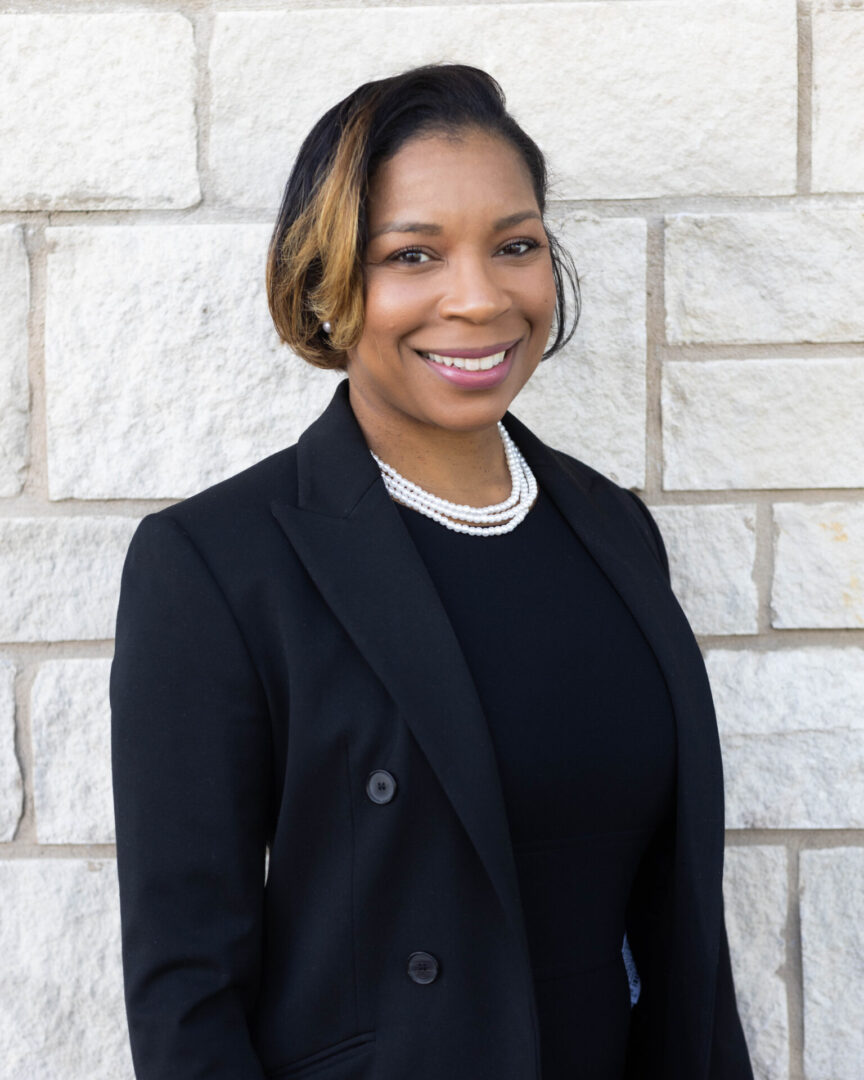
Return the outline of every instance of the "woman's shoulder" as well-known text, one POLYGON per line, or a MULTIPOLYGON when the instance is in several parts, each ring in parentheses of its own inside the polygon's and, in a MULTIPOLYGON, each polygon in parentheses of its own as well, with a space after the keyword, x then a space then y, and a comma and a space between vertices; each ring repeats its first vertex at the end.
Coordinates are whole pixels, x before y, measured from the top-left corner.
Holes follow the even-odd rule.
POLYGON ((173 527, 185 535, 206 559, 219 556, 220 549, 228 547, 236 551, 243 546, 251 552, 259 547, 261 539, 270 536, 275 524, 270 504, 275 500, 295 500, 297 487, 296 448, 295 444, 276 452, 182 500, 146 515, 139 524, 138 531, 156 535, 173 527))

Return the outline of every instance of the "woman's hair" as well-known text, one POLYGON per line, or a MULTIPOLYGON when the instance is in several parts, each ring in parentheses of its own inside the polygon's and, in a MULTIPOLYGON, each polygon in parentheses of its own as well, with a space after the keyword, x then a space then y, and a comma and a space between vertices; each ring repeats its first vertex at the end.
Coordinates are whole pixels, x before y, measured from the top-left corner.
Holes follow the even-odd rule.
MULTIPOLYGON (((378 168, 414 136, 439 133, 457 136, 468 128, 504 137, 518 152, 528 169, 539 210, 545 215, 548 181, 545 159, 540 149, 507 112, 504 94, 497 82, 483 70, 461 64, 430 64, 360 86, 321 117, 304 140, 288 180, 268 250, 266 280, 269 310, 281 339, 309 363, 322 368, 344 368, 347 350, 361 337, 364 315, 363 255, 367 242, 367 205, 370 184, 378 168), (329 335, 321 328, 324 320, 332 324, 329 335)), ((580 312, 579 281, 572 259, 544 223, 551 256, 556 289, 555 336, 543 359, 556 352, 572 338, 580 312)))

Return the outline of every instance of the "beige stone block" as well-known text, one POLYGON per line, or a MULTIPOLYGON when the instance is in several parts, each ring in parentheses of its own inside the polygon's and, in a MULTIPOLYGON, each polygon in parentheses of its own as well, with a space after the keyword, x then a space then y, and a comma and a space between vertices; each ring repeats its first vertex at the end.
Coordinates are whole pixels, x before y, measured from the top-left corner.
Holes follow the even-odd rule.
POLYGON ((843 628, 854 629, 864 627, 864 504, 852 502, 827 503, 779 503, 774 506, 775 565, 772 589, 772 625, 779 629, 804 628, 843 628))
POLYGON ((666 336, 671 343, 735 343, 848 342, 864 340, 864 214, 861 210, 820 208, 722 215, 681 215, 667 219, 665 234, 666 336))
POLYGON ((756 549, 756 507, 751 505, 735 504, 711 505, 700 504, 691 506, 654 506, 651 510, 661 530, 669 558, 673 589, 696 634, 747 634, 757 632, 758 595, 753 575, 756 549))
POLYGON ((14 837, 23 809, 23 783, 15 745, 15 702, 14 689, 15 665, 9 661, 0 657, 0 842, 11 841, 14 837))
POLYGON ((51 498, 181 498, 189 495, 290 444, 327 404, 341 375, 308 366, 279 342, 267 308, 264 277, 269 225, 174 225, 49 228, 46 364, 49 486, 51 498))
POLYGON ((123 561, 138 519, 128 516, 0 517, 0 594, 4 598, 0 608, 0 641, 61 641, 87 639, 109 639, 113 637, 123 561))
POLYGON ((861 1080, 861 1064, 864 1058, 864 950, 864 849, 856 847, 839 847, 825 850, 803 850, 800 856, 801 924, 804 992, 804 1063, 807 1080, 861 1080))
POLYGON ((789 1080, 789 1029, 786 978, 788 972, 786 956, 787 882, 787 856, 784 848, 772 846, 727 847, 725 854, 724 889, 726 920, 737 1000, 756 1080, 789 1080))
POLYGON ((9 13, 0 15, 0 124, 0 208, 16 210, 94 209, 191 206, 199 200, 195 111, 195 54, 191 22, 179 13, 150 11, 9 13))
POLYGON ((662 395, 664 464, 664 487, 669 490, 864 487, 864 358, 770 358, 757 359, 688 361, 667 362, 664 369, 662 395))
POLYGON ((812 95, 812 173, 811 184, 813 192, 864 192, 864 64, 860 61, 864 53, 864 9, 852 10, 822 10, 814 12, 812 19, 813 88, 812 95))
POLYGON ((3 976, 0 980, 0 1052, 4 1080, 134 1080, 128 1045, 123 1000, 116 873, 113 860, 65 858, 18 859, 0 860, 0 894, 4 898, 0 923, 0 954, 3 958, 3 976))
POLYGON ((29 304, 29 267, 21 229, 18 225, 0 225, 0 496, 14 496, 20 491, 27 462, 28 392, 28 343, 27 324, 29 304))
POLYGON ((728 828, 799 829, 864 828, 864 685, 864 649, 858 647, 808 646, 765 651, 708 649, 705 659, 714 697, 723 752, 726 799, 726 824, 728 828))
POLYGON ((62 659, 41 663, 33 683, 31 703, 31 726, 34 763, 34 797, 37 834, 40 843, 61 844, 114 843, 114 825, 111 778, 109 681, 111 659, 62 659))

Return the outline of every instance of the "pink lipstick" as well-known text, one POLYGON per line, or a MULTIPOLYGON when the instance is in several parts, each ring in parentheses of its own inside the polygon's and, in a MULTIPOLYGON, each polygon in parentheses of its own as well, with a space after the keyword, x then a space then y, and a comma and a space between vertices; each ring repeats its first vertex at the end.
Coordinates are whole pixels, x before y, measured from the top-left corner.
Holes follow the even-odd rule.
POLYGON ((456 386, 472 389, 487 389, 498 385, 506 378, 510 371, 514 353, 520 339, 482 348, 444 349, 426 352, 415 350, 425 364, 439 376, 456 386), (465 364, 478 365, 481 361, 501 355, 501 360, 497 359, 484 369, 469 369, 465 364))

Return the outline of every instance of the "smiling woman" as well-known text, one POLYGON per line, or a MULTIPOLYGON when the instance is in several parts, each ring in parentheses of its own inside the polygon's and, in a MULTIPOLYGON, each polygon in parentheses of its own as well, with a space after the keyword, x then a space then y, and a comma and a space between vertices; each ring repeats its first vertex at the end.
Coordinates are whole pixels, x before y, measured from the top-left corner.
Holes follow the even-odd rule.
POLYGON ((642 500, 574 458, 545 445, 508 410, 527 381, 573 334, 580 309, 576 270, 547 225, 544 155, 508 113, 498 83, 474 67, 434 64, 361 86, 317 121, 294 162, 268 253, 267 284, 273 323, 297 355, 315 366, 346 371, 328 407, 294 445, 140 523, 124 565, 111 684, 114 784, 127 1009, 138 1080, 305 1078, 350 1080, 753 1080, 735 1003, 722 905, 723 810, 721 762, 711 695, 699 647, 671 589, 663 539, 642 500), (625 961, 635 961, 642 991, 632 994, 625 961))
POLYGON ((288 183, 270 249, 267 272, 271 313, 283 339, 312 364, 348 371, 351 405, 370 447, 398 470, 410 468, 417 483, 470 504, 494 502, 511 485, 495 425, 542 359, 558 351, 573 335, 579 310, 578 278, 571 261, 544 221, 547 181, 544 155, 510 117, 493 82, 482 86, 472 68, 433 66, 364 87, 325 114, 307 138, 288 183))
POLYGON ((364 252, 365 312, 362 332, 347 352, 351 405, 372 450, 398 472, 407 472, 418 485, 454 501, 476 505, 497 504, 510 493, 511 483, 496 424, 539 363, 549 336, 555 305, 555 286, 548 243, 527 170, 514 148, 501 137, 470 130, 459 136, 417 136, 379 168, 369 198, 370 240, 364 252), (476 463, 476 471, 462 467, 466 456, 476 463))

